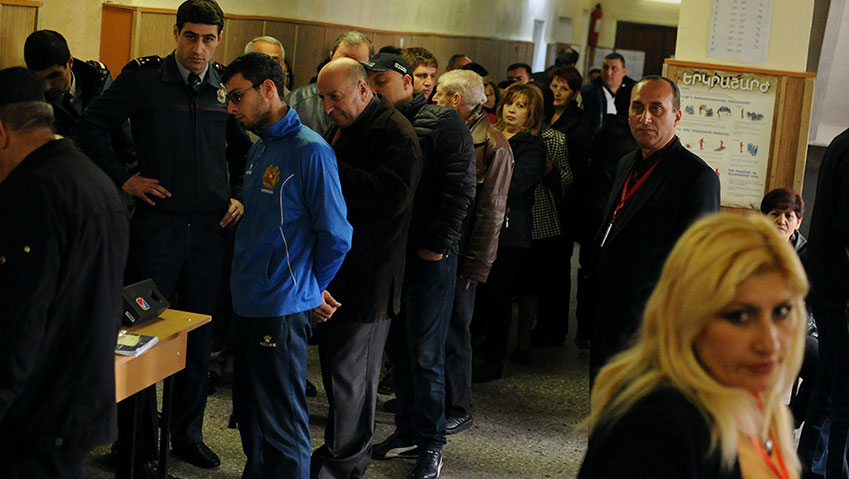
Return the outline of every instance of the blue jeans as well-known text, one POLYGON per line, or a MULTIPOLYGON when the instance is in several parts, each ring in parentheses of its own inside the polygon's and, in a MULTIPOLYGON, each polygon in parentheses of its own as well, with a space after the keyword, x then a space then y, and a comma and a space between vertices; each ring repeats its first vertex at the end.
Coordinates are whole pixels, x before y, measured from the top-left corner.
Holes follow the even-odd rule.
POLYGON ((285 477, 295 479, 309 479, 311 447, 308 412, 305 389, 307 354, 306 348, 311 329, 309 310, 281 317, 259 318, 236 317, 234 321, 235 337, 233 343, 235 349, 234 368, 233 403, 244 452, 247 457, 243 478, 285 477))
POLYGON ((820 308, 811 306, 819 334, 819 368, 813 394, 807 409, 805 422, 798 448, 799 457, 802 464, 802 478, 818 478, 825 477, 829 479, 849 478, 849 469, 846 458, 847 438, 849 431, 849 321, 847 315, 843 312, 820 308), (825 475, 821 474, 823 454, 825 458, 825 475))
POLYGON ((426 261, 416 256, 407 258, 402 297, 402 310, 399 320, 394 322, 390 330, 391 356, 393 363, 393 380, 397 401, 395 420, 397 433, 415 442, 421 447, 429 449, 441 449, 445 442, 445 383, 444 374, 446 337, 452 309, 457 266, 457 256, 449 253, 441 261, 426 261))

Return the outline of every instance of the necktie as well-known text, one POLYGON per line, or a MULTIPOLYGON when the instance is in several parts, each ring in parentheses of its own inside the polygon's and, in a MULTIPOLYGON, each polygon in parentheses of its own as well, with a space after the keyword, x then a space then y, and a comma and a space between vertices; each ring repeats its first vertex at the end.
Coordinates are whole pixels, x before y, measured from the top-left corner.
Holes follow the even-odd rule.
POLYGON ((197 92, 202 82, 200 78, 197 74, 191 73, 190 73, 188 77, 188 84, 197 92))
POLYGON ((80 112, 76 108, 75 102, 72 95, 70 93, 66 93, 63 95, 63 99, 62 103, 66 110, 73 116, 78 116, 80 112))

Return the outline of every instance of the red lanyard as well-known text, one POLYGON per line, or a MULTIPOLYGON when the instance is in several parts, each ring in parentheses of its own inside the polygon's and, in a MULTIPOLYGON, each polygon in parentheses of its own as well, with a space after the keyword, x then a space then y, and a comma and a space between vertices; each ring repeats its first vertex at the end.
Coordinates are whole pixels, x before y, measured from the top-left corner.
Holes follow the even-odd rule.
POLYGON ((618 212, 623 208, 625 203, 631 198, 632 198, 637 191, 647 180, 650 175, 660 162, 662 158, 659 158, 645 173, 636 183, 633 187, 629 189, 628 186, 633 176, 633 171, 630 172, 623 186, 621 193, 620 202, 615 209, 612 217, 611 222, 615 221, 618 212))
POLYGON ((776 465, 763 446, 753 435, 749 434, 750 440, 755 448, 769 467, 776 475, 779 479, 789 479, 789 473, 786 467, 779 445, 772 439, 772 435, 769 436, 769 441, 772 441, 774 450, 778 460, 778 465, 776 465))
MULTIPOLYGON (((772 434, 769 434, 768 441, 772 442, 774 450, 778 460, 778 465, 776 465, 763 446, 752 434, 748 434, 749 439, 762 458, 779 479, 789 479, 790 475, 786 467, 780 447, 773 439, 772 434)), ((763 411, 763 408, 760 396, 758 392, 753 392, 752 394, 756 399, 759 410, 763 411)))
POLYGON ((599 247, 603 247, 607 239, 615 221, 619 211, 623 208, 625 203, 632 197, 634 196, 637 191, 647 180, 650 175, 663 158, 661 157, 654 163, 636 183, 633 187, 629 189, 628 186, 631 181, 633 174, 633 169, 628 175, 622 189, 619 203, 616 207, 608 224, 599 247))

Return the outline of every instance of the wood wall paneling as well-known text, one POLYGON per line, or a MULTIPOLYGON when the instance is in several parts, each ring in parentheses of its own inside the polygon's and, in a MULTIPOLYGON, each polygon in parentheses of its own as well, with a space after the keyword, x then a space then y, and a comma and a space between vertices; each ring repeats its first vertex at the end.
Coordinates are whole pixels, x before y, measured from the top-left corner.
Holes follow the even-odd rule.
POLYGON ((294 88, 308 84, 310 79, 316 75, 316 67, 326 56, 328 52, 323 44, 325 27, 316 25, 302 24, 297 27, 296 48, 296 52, 294 57, 292 66, 295 71, 295 75, 294 88))
POLYGON ((216 60, 226 65, 242 54, 247 43, 255 37, 262 36, 265 28, 265 22, 262 20, 228 19, 225 23, 225 27, 223 33, 224 38, 216 53, 216 60))
POLYGON ((338 36, 352 29, 348 28, 334 26, 325 26, 324 31, 324 35, 322 43, 323 51, 324 54, 322 55, 321 59, 323 59, 328 55, 334 44, 338 36))
POLYGON ((264 21, 264 30, 263 35, 269 35, 279 40, 284 45, 287 62, 292 65, 292 61, 297 53, 296 36, 296 32, 297 28, 296 24, 282 21, 270 20, 264 21))
MULTIPOLYGON (((244 45, 255 36, 270 35, 280 40, 286 49, 286 56, 293 68, 295 88, 305 84, 316 75, 316 66, 325 59, 337 36, 351 28, 347 26, 322 24, 277 18, 253 17, 227 17, 223 38, 216 52, 215 60, 228 63, 243 52, 244 45)), ((455 36, 432 34, 359 30, 374 40, 376 50, 387 45, 402 47, 420 46, 428 49, 438 58, 440 73, 444 71, 449 57, 456 53, 464 53, 489 70, 492 79, 497 82, 505 78, 507 65, 519 61, 530 63, 533 53, 533 44, 528 42, 461 36, 455 36)), ((130 58, 151 55, 167 56, 174 48, 173 28, 175 12, 167 10, 123 7, 133 11, 132 33, 126 35, 132 38, 130 58)), ((112 7, 104 4, 104 11, 112 7)))
POLYGON ((389 34, 385 33, 375 32, 372 38, 376 51, 385 46, 389 45, 398 47, 398 43, 395 34, 389 34))
POLYGON ((38 9, 32 6, 8 5, 0 5, 0 25, 4 25, 0 30, 0 68, 24 65, 23 47, 27 36, 36 30, 38 9))
POLYGON ((175 15, 168 13, 146 12, 141 12, 139 24, 140 35, 138 37, 137 46, 134 57, 141 57, 153 55, 157 55, 164 57, 170 54, 175 48, 176 42, 173 33, 173 28, 175 24, 175 15))
POLYGON ((103 5, 102 14, 99 61, 103 63, 109 68, 113 79, 120 73, 123 68, 132 58, 132 41, 133 11, 126 8, 118 8, 108 5, 103 5))

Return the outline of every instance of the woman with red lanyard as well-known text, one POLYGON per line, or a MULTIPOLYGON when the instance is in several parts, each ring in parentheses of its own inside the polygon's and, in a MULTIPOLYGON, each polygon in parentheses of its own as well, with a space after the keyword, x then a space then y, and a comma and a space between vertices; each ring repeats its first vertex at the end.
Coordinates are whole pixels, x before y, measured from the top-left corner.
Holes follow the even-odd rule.
POLYGON ((799 478, 799 466, 792 435, 792 417, 782 400, 801 367, 807 316, 803 301, 808 285, 798 256, 769 220, 760 215, 726 214, 712 215, 693 224, 678 241, 667 260, 658 283, 644 311, 642 326, 633 346, 617 356, 600 371, 592 391, 588 449, 578 479, 627 478, 799 478))

